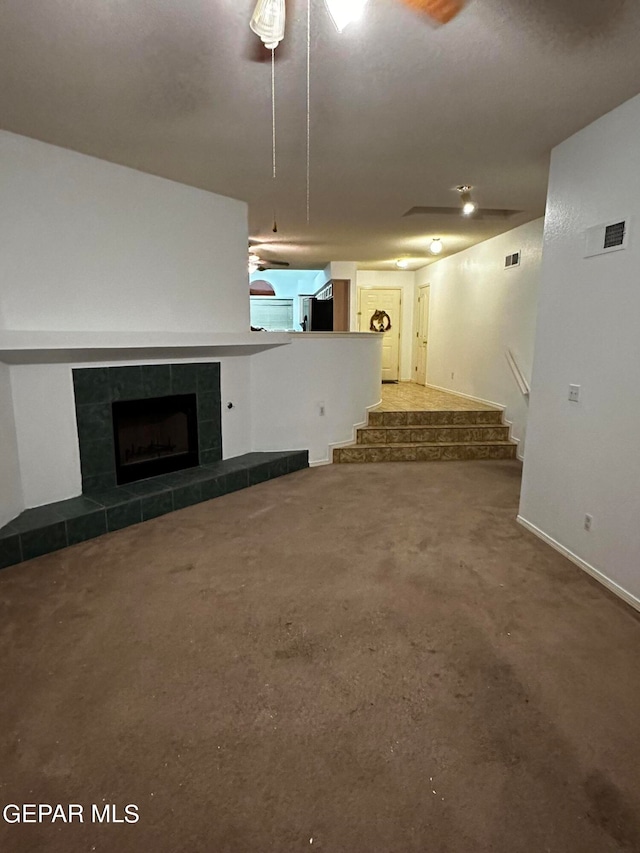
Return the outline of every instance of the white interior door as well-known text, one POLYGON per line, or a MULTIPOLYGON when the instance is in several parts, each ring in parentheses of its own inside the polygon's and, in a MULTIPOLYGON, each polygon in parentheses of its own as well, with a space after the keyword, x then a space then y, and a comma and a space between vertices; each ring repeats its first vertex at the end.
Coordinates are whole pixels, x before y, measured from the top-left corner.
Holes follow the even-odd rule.
POLYGON ((416 317, 417 321, 416 328, 416 345, 414 351, 415 355, 414 372, 414 378, 416 382, 422 385, 426 385, 427 375, 428 336, 429 330, 429 307, 430 287, 428 285, 419 287, 416 308, 416 317))
POLYGON ((392 288, 386 289, 360 287, 358 293, 359 331, 370 331, 372 320, 376 323, 382 323, 384 328, 390 323, 387 331, 378 333, 383 335, 382 376, 382 381, 397 381, 399 377, 401 305, 401 290, 392 288))

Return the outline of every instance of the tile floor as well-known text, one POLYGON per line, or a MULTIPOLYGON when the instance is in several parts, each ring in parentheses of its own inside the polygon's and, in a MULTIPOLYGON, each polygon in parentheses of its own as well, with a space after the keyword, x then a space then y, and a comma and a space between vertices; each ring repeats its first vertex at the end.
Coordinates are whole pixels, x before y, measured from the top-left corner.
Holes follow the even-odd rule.
POLYGON ((401 382, 397 383, 382 383, 381 404, 371 411, 475 411, 496 410, 496 407, 465 398, 449 392, 443 391, 409 382, 401 382))

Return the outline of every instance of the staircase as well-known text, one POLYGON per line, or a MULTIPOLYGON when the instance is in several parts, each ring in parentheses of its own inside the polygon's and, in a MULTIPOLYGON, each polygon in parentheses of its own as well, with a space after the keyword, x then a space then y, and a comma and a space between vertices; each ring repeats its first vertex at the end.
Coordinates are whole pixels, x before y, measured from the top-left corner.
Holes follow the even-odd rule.
POLYGON ((418 461, 488 459, 515 459, 517 445, 509 438, 509 426, 504 424, 502 411, 495 409, 439 410, 391 411, 374 410, 369 413, 367 426, 357 429, 356 444, 333 449, 333 463, 358 463, 396 461, 418 461))

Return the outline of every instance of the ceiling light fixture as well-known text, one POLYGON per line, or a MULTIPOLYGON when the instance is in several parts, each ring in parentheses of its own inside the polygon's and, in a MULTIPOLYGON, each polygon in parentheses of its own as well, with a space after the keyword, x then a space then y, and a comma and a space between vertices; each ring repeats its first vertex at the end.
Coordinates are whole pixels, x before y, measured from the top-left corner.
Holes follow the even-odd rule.
POLYGON ((258 0, 250 24, 251 29, 261 40, 268 49, 275 49, 284 37, 285 29, 285 0, 258 0))
POLYGON ((459 193, 462 204, 462 212, 464 216, 469 216, 476 212, 477 208, 477 204, 472 199, 470 193, 472 187, 469 185, 460 185, 456 188, 459 193))
POLYGON ((358 19, 361 15, 367 0, 325 0, 326 5, 337 31, 341 33, 349 24, 358 19))
POLYGON ((262 263, 261 259, 254 253, 250 251, 248 258, 248 269, 249 273, 252 273, 258 270, 258 269, 262 263))
POLYGON ((398 269, 407 269, 409 265, 409 261, 406 259, 400 259, 396 260, 395 264, 398 269))
POLYGON ((436 255, 442 253, 443 245, 442 241, 439 237, 437 238, 433 238, 430 244, 429 249, 431 253, 436 255))

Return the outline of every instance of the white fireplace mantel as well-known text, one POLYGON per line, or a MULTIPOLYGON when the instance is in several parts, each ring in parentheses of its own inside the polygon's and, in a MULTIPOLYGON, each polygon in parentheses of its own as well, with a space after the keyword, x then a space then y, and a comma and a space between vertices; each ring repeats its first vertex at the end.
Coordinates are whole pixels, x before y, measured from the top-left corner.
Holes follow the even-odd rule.
POLYGON ((51 364, 56 363, 127 360, 134 358, 155 359, 166 357, 187 358, 200 358, 212 356, 226 356, 249 355, 291 343, 291 336, 286 333, 254 332, 220 334, 203 332, 109 331, 52 331, 0 330, 0 361, 9 364, 51 364))

